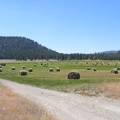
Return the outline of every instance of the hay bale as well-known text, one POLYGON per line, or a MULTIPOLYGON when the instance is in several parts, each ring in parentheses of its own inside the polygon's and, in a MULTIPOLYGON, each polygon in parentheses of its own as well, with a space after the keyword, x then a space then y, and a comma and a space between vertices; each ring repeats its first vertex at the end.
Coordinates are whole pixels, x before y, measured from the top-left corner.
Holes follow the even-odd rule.
POLYGON ((26 70, 20 70, 20 72, 19 72, 21 76, 25 76, 28 75, 28 71, 26 70))
POLYGON ((32 65, 35 67, 38 65, 36 64, 32 65))
POLYGON ((1 63, 0 65, 2 66, 6 66, 6 63, 1 63))
POLYGON ((119 73, 117 69, 118 68, 113 68, 115 69, 112 69, 111 73, 118 74, 119 73))
POLYGON ((96 72, 98 70, 95 68, 93 68, 93 71, 96 72))
POLYGON ((117 70, 120 70, 120 67, 118 67, 117 70))
POLYGON ((4 66, 0 65, 0 69, 1 68, 4 66))
POLYGON ((22 69, 26 69, 26 66, 22 66, 22 69))
POLYGON ((76 72, 70 72, 68 75, 68 79, 72 79, 74 80, 77 79, 75 80, 80 79, 80 73, 76 72))
POLYGON ((90 66, 89 68, 88 66, 87 70, 91 70, 90 66))
POLYGON ((53 68, 49 68, 49 72, 53 72, 55 70, 53 68))
POLYGON ((48 67, 48 64, 46 63, 42 65, 44 66, 42 67, 48 67))
POLYGON ((56 69, 56 72, 60 72, 60 68, 58 66, 56 69))
POLYGON ((33 72, 33 69, 31 68, 28 69, 29 72, 33 72))
POLYGON ((0 72, 4 71, 2 70, 4 69, 0 68, 0 72))
POLYGON ((12 67, 11 70, 15 70, 15 67, 12 67))

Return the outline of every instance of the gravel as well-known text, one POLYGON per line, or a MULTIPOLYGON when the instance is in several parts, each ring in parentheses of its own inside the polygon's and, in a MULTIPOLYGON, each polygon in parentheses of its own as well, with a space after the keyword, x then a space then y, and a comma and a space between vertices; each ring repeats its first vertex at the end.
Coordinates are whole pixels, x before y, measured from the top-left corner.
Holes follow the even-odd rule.
POLYGON ((68 93, 59 92, 51 90, 43 89, 26 85, 16 83, 6 80, 2 80, 1 78, 0 82, 4 85, 6 86, 14 92, 27 98, 37 104, 38 106, 42 104, 46 109, 50 112, 59 120, 120 120, 120 101, 110 99, 103 97, 92 97, 84 96, 68 93))

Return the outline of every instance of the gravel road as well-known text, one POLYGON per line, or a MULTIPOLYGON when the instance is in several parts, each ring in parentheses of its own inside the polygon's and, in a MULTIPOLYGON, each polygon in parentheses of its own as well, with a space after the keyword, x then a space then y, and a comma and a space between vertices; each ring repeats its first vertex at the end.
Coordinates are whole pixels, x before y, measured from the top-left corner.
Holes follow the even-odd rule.
POLYGON ((82 96, 74 94, 59 92, 51 90, 44 89, 33 87, 28 85, 24 85, 1 79, 0 82, 4 85, 6 86, 14 92, 27 98, 37 104, 38 106, 42 104, 45 108, 53 114, 59 120, 120 120, 120 101, 112 100, 102 97, 90 97, 82 96))

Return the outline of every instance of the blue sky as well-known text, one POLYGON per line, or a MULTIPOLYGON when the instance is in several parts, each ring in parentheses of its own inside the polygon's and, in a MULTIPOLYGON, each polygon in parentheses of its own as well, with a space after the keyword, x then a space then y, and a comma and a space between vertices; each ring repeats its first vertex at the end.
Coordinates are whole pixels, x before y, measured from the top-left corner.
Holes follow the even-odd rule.
POLYGON ((0 0, 0 36, 24 36, 32 39, 39 42, 41 44, 47 46, 47 47, 60 52, 69 53, 91 53, 112 50, 120 50, 120 0, 0 0))

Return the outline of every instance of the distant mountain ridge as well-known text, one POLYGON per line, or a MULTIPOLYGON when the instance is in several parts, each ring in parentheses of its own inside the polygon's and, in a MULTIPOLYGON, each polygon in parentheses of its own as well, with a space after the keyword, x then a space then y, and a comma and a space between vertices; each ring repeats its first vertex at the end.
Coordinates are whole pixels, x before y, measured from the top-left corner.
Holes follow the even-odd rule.
POLYGON ((59 53, 46 47, 39 44, 33 40, 30 39, 25 37, 13 37, 15 36, 8 37, 0 36, 0 59, 11 59, 24 60, 31 59, 29 60, 38 59, 50 59, 67 60, 75 60, 90 59, 94 59, 111 60, 120 60, 120 51, 108 51, 99 53, 91 54, 79 54, 81 53, 69 54, 59 53))
POLYGON ((114 54, 119 52, 120 51, 116 51, 112 50, 114 51, 105 51, 102 53, 109 54, 114 54))
POLYGON ((59 55, 59 53, 57 53, 57 52, 47 48, 48 47, 45 47, 30 39, 23 37, 0 37, 0 58, 3 59, 40 59, 55 58, 56 55, 56 58, 58 54, 59 55))

